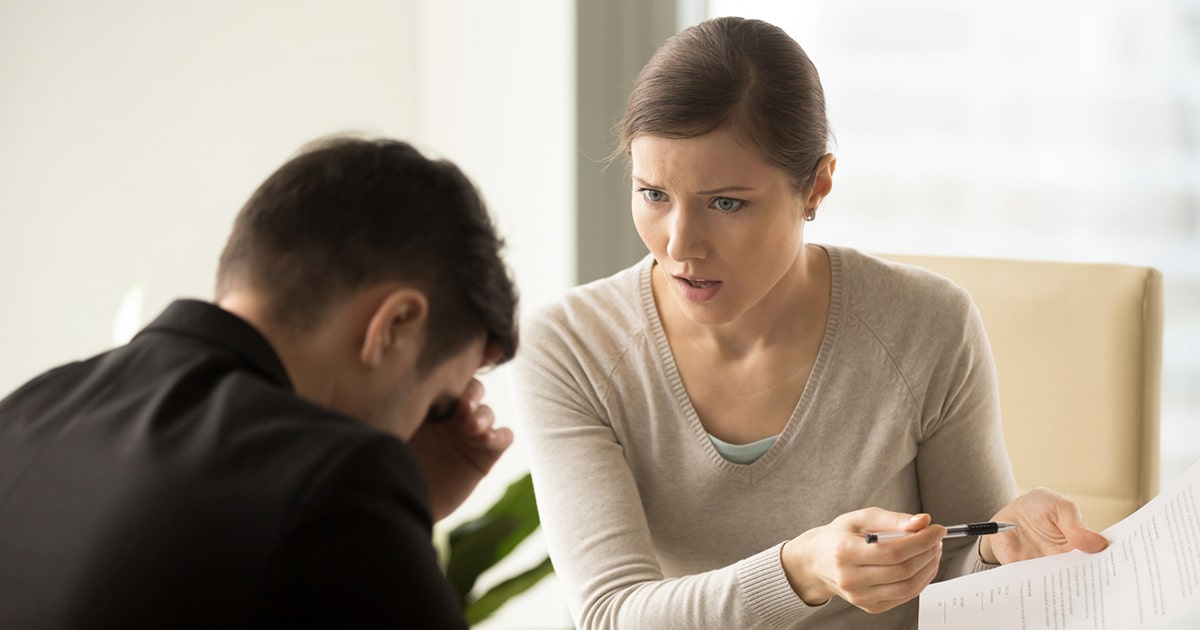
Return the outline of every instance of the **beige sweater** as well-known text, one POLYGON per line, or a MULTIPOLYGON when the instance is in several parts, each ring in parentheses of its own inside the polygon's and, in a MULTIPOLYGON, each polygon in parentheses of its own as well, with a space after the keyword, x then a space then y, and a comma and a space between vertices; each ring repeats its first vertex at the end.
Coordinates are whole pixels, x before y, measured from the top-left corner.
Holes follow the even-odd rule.
MULTIPOLYGON (((916 628, 916 601, 874 617, 837 598, 821 607, 807 607, 788 585, 779 559, 781 543, 850 511, 870 506, 911 513, 929 512, 938 524, 985 520, 1015 497, 1015 486, 1003 441, 994 365, 980 318, 967 293, 940 277, 843 248, 828 247, 832 269, 832 297, 826 332, 813 372, 785 429, 768 452, 751 465, 732 464, 716 452, 688 399, 660 322, 650 288, 651 257, 611 277, 572 290, 561 301, 528 317, 514 370, 521 437, 526 441, 548 548, 580 629, 916 628)), ((940 579, 983 569, 973 539, 947 541, 940 579)))

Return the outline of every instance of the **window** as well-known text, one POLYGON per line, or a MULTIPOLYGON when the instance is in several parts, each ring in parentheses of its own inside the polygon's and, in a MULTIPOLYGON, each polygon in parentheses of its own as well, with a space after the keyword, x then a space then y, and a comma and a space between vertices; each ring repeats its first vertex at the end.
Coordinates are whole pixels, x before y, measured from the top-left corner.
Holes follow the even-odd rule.
POLYGON ((1144 264, 1164 272, 1165 308, 1162 425, 1163 481, 1171 480, 1200 455, 1200 2, 1157 0, 1139 2, 1060 0, 976 4, 953 1, 711 0, 706 15, 757 17, 782 26, 805 48, 821 73, 839 161, 834 191, 809 229, 810 239, 880 252, 909 252, 1144 264))

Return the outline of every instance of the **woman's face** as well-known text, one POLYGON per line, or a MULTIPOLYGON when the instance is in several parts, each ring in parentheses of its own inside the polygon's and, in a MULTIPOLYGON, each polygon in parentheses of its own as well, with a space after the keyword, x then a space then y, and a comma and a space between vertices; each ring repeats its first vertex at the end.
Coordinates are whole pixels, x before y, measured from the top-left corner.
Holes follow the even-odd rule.
POLYGON ((802 266, 804 210, 813 198, 796 193, 787 174, 741 142, 732 131, 724 127, 705 135, 684 140, 648 135, 636 136, 631 143, 633 195, 632 214, 639 235, 657 261, 662 286, 687 318, 701 324, 719 325, 733 322, 763 303, 786 276, 802 266))

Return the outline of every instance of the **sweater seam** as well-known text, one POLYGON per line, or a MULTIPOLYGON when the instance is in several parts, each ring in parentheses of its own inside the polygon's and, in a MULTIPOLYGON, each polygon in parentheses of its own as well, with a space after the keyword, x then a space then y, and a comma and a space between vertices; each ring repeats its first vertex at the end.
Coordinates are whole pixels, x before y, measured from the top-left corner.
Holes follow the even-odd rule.
POLYGON ((860 322, 885 352, 890 363, 900 377, 905 386, 905 390, 909 398, 915 409, 920 409, 916 395, 912 388, 908 378, 904 371, 900 366, 890 348, 867 321, 851 306, 848 310, 855 319, 860 322))
POLYGON ((599 400, 602 404, 607 406, 610 393, 614 390, 613 383, 615 375, 622 366, 626 358, 629 354, 633 346, 637 343, 637 339, 646 337, 644 329, 637 329, 630 334, 631 341, 623 346, 622 350, 613 362, 612 366, 606 372, 603 382, 603 389, 599 396, 599 400))

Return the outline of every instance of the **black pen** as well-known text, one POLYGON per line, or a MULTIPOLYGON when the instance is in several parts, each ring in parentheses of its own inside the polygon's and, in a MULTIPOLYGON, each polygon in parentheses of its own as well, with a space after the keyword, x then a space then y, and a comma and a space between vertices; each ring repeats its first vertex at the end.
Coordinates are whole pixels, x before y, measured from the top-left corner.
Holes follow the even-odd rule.
MULTIPOLYGON (((1016 525, 1012 523, 1002 522, 981 522, 979 523, 971 523, 946 527, 947 532, 944 538, 954 538, 995 534, 1015 529, 1016 525)), ((898 538, 916 533, 908 531, 869 533, 863 535, 867 543, 875 543, 880 541, 898 538)))

